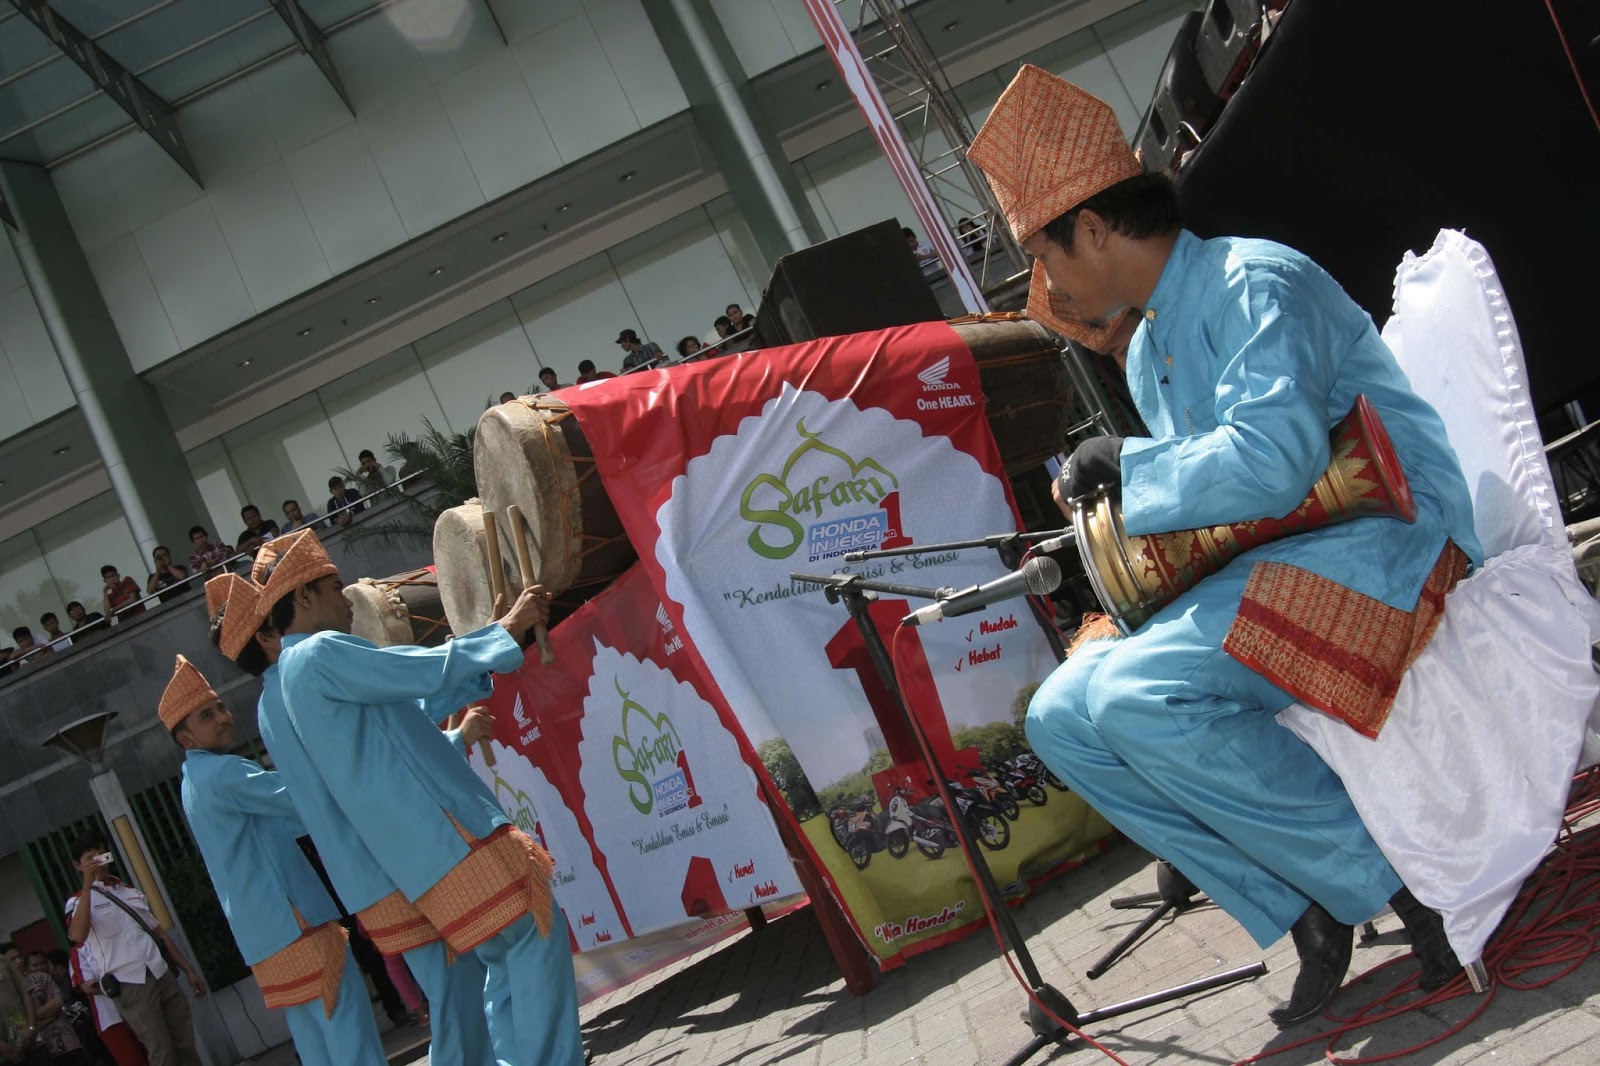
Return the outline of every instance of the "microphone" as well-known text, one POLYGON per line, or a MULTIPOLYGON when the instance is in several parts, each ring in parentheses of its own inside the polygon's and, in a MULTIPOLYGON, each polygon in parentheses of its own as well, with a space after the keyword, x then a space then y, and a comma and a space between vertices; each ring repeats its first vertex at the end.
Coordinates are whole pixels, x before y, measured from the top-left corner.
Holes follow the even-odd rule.
POLYGON ((1036 557, 1028 560, 1020 569, 986 583, 958 591, 912 613, 903 620, 903 624, 920 625, 977 611, 997 602, 1026 594, 1043 595, 1056 589, 1062 581, 1062 572, 1054 559, 1036 557))

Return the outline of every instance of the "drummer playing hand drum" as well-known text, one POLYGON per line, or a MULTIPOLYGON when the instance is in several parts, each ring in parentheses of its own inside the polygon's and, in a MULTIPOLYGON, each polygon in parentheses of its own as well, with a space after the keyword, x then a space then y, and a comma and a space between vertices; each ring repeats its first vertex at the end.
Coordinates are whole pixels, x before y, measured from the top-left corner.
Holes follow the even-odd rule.
POLYGON ((1228 238, 1203 241, 1181 227, 1174 190, 1165 176, 1143 174, 1109 106, 1037 67, 1025 66, 1003 94, 968 153, 985 172, 1014 234, 1035 261, 1028 307, 1032 317, 1103 352, 1130 326, 1125 366, 1129 390, 1150 438, 1094 437, 1074 451, 1057 488, 1062 501, 1098 490, 1118 493, 1128 535, 1215 526, 1288 514, 1329 464, 1329 431, 1363 393, 1380 412, 1417 503, 1416 522, 1368 516, 1252 549, 1166 606, 1128 638, 1088 643, 1052 674, 1028 709, 1027 738, 1048 765, 1131 839, 1174 864, 1266 946, 1289 931, 1302 964, 1288 1003, 1270 1013, 1281 1026, 1313 1018, 1339 988, 1351 959, 1354 926, 1391 903, 1411 933, 1426 991, 1460 974, 1438 915, 1413 899, 1362 824, 1335 773, 1273 716, 1298 699, 1350 720, 1379 708, 1345 708, 1316 699, 1363 648, 1351 647, 1352 616, 1380 620, 1418 652, 1440 610, 1430 599, 1429 625, 1413 626, 1423 588, 1446 590, 1481 558, 1466 486, 1438 415, 1415 395, 1369 319, 1325 272, 1296 251, 1268 241, 1228 238), (1253 669, 1233 657, 1249 617, 1253 669), (1267 585, 1290 593, 1269 601, 1267 585))

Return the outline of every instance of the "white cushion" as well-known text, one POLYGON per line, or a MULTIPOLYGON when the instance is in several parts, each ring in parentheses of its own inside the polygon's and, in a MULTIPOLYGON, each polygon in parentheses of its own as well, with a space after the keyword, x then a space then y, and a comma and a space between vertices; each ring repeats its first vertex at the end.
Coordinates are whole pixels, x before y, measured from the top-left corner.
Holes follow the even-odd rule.
POLYGON ((1328 716, 1296 703, 1279 714, 1279 721, 1311 745, 1341 777, 1364 823, 1415 897, 1443 914, 1449 939, 1463 963, 1473 962, 1560 828, 1570 781, 1585 745, 1587 720, 1600 704, 1600 677, 1591 664, 1590 645, 1600 637, 1600 608, 1578 581, 1533 413, 1517 331, 1487 253, 1459 232, 1442 231, 1427 254, 1406 256, 1396 275, 1395 314, 1382 332, 1416 388, 1440 412, 1472 492, 1476 527, 1489 562, 1451 592, 1437 634, 1403 680, 1392 711, 1377 740, 1369 740, 1328 716))

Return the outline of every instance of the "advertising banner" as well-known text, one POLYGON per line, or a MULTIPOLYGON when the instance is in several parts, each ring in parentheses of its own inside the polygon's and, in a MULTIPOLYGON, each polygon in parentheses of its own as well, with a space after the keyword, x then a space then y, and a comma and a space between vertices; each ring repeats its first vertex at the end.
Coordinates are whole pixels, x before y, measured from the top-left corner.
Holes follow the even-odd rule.
MULTIPOLYGON (((973 538, 1017 528, 1017 518, 984 409, 975 360, 951 328, 932 323, 837 338, 597 382, 564 391, 593 450, 603 480, 661 607, 680 644, 672 662, 693 663, 759 755, 871 953, 889 966, 983 918, 979 900, 916 745, 869 658, 863 636, 843 608, 790 572, 851 572, 908 585, 965 587, 1005 573, 993 552, 935 551, 847 566, 846 552, 973 538)), ((1020 723, 1029 692, 1054 666, 1047 644, 1021 600, 928 627, 896 629, 912 604, 880 600, 871 611, 885 641, 894 643, 914 710, 951 777, 1000 883, 1020 894, 1029 882, 1093 851, 1110 828, 1075 796, 1054 784, 1027 750, 1020 723)), ((612 863, 640 857, 607 848, 612 863)))
MULTIPOLYGON (((499 677, 490 705, 495 721, 492 768, 474 754, 473 764, 514 822, 541 841, 555 860, 554 894, 571 928, 574 952, 587 952, 666 930, 677 930, 665 943, 702 941, 729 923, 704 921, 796 896, 802 891, 742 749, 737 726, 707 698, 708 688, 688 665, 673 626, 643 569, 636 566, 549 634, 556 662, 546 667, 532 651, 520 672, 499 677)), ((578 967, 597 982, 615 982, 618 966, 578 967)), ((670 961, 669 952, 643 952, 631 961, 670 961)))

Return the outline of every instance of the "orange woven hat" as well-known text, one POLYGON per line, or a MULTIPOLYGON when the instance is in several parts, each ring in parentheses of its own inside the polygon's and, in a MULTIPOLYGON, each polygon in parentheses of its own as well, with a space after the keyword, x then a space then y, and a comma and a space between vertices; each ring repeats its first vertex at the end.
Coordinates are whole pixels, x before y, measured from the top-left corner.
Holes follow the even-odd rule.
POLYGON ((218 696, 200 672, 181 654, 176 656, 175 672, 164 691, 158 706, 158 714, 165 728, 170 732, 183 722, 193 712, 219 700, 218 696))
POLYGON ((229 592, 235 582, 246 580, 235 573, 227 572, 205 581, 206 612, 208 621, 215 619, 218 611, 226 603, 229 592))
POLYGON ((1085 322, 1072 311, 1066 301, 1060 300, 1049 288, 1042 261, 1035 261, 1031 278, 1026 312, 1028 317, 1067 337, 1094 352, 1108 354, 1113 338, 1126 317, 1134 312, 1131 308, 1126 309, 1103 325, 1094 326, 1085 322))
POLYGON ((225 656, 233 660, 237 659, 252 636, 260 629, 264 616, 259 605, 262 592, 260 587, 245 579, 239 578, 230 587, 222 618, 219 646, 225 656))
POLYGON ((257 609, 260 618, 265 619, 279 600, 300 587, 326 576, 337 574, 338 570, 312 530, 308 528, 275 538, 260 547, 251 575, 261 587, 257 609), (263 583, 262 576, 269 567, 273 567, 270 577, 263 583))
POLYGON ((968 150, 968 158, 985 172, 1001 209, 1017 240, 1023 242, 1045 225, 1106 188, 1142 173, 1141 165, 1126 142, 1114 111, 1097 97, 1034 65, 1024 65, 999 99, 968 150))

